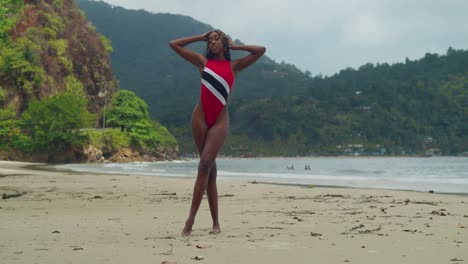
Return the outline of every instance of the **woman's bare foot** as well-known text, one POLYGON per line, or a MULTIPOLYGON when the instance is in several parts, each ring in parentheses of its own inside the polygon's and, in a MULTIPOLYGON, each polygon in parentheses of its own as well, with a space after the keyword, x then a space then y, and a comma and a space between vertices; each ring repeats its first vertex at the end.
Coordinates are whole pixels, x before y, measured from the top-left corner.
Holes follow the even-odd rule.
POLYGON ((187 219, 185 223, 185 226, 181 233, 182 236, 190 236, 192 229, 193 223, 194 225, 194 220, 188 219, 187 219))
POLYGON ((219 224, 215 225, 213 225, 212 232, 211 230, 210 234, 219 234, 221 232, 219 224))

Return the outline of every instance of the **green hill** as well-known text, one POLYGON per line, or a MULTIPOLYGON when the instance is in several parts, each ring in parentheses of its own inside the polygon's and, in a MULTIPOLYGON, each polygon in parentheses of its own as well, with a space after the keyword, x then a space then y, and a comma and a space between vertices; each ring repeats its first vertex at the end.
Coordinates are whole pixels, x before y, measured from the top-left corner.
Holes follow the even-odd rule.
POLYGON ((73 0, 41 1, 2 0, 0 12, 5 12, 1 14, 0 25, 0 89, 4 94, 4 100, 0 100, 0 106, 4 107, 13 102, 19 114, 26 108, 32 98, 42 99, 66 89, 66 79, 77 81, 83 85, 87 97, 90 101, 89 109, 93 112, 98 112, 106 102, 108 102, 117 88, 117 83, 109 62, 108 49, 112 47, 106 45, 105 38, 89 26, 81 10, 77 8, 73 0))
MULTIPOLYGON (((173 52, 168 45, 170 40, 190 35, 200 34, 213 29, 211 26, 197 21, 189 17, 169 14, 155 14, 140 10, 129 10, 119 7, 115 7, 103 2, 80 0, 77 2, 100 33, 111 39, 114 50, 111 56, 112 65, 121 86, 134 91, 141 97, 148 101, 151 115, 166 123, 181 125, 187 123, 186 119, 179 121, 181 113, 187 115, 193 108, 199 97, 200 88, 199 77, 196 69, 173 52)), ((274 63, 271 59, 265 57, 247 71, 241 73, 236 80, 234 98, 259 98, 264 96, 288 94, 293 87, 294 94, 305 93, 304 83, 307 79, 306 75, 292 65, 274 63)), ((194 49, 200 52, 204 51, 205 47, 203 43, 193 44, 194 49)), ((240 56, 241 52, 233 53, 233 57, 240 56)))
POLYGON ((0 159, 17 159, 41 161, 79 161, 88 159, 90 151, 94 152, 92 159, 109 158, 122 148, 131 148, 135 157, 140 154, 146 159, 173 158, 176 154, 177 145, 176 141, 166 128, 151 120, 146 103, 131 92, 120 91, 109 61, 109 54, 112 50, 112 46, 106 37, 96 32, 95 28, 87 21, 82 11, 76 5, 74 0, 1 0, 0 5, 0 159), (95 127, 101 127, 102 121, 101 117, 104 106, 108 113, 107 127, 115 127, 114 131, 91 130, 95 127), (101 144, 100 149, 90 146, 94 142, 101 144))
MULTIPOLYGON (((238 155, 299 155, 322 154, 422 154, 431 149, 444 154, 457 154, 468 150, 468 51, 449 49, 445 55, 429 54, 418 60, 392 64, 366 64, 357 69, 347 68, 330 77, 312 76, 302 72, 292 65, 276 62, 266 57, 240 75, 236 81, 234 95, 230 102, 231 134, 223 149, 223 153, 238 155)), ((169 49, 167 44, 169 40, 184 36, 198 34, 211 30, 210 26, 185 16, 147 12, 142 10, 128 10, 101 2, 79 0, 79 5, 99 31, 111 40, 114 48, 111 58, 113 67, 122 87, 132 90, 148 102, 151 115, 161 120, 177 137, 183 153, 195 152, 190 135, 190 114, 199 96, 199 77, 194 67, 185 62, 169 49)), ((204 47, 200 44, 192 47, 201 52, 204 47)))

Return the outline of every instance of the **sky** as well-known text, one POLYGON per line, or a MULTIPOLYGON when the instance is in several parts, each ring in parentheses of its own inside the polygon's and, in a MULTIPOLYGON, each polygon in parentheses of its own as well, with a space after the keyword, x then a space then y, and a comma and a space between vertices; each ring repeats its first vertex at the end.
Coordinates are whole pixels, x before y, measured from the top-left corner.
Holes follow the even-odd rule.
POLYGON ((392 63, 404 62, 406 58, 413 60, 420 59, 427 53, 445 54, 449 47, 468 50, 468 0, 287 0, 238 0, 234 1, 200 0, 104 0, 104 2, 129 9, 143 9, 153 13, 168 13, 185 15, 224 31, 234 39, 238 39, 247 44, 255 44, 265 46, 269 57, 277 62, 284 62, 295 65, 303 71, 310 71, 313 76, 320 74, 329 76, 349 67, 357 69, 367 63, 392 63))

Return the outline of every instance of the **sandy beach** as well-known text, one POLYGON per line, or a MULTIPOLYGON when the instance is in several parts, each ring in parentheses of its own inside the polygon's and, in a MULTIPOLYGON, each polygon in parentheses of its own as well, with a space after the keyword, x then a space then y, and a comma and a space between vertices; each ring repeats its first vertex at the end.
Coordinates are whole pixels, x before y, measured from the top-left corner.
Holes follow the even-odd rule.
POLYGON ((207 201, 203 200, 191 237, 181 237, 180 233, 189 210, 194 179, 145 176, 109 175, 42 170, 27 163, 0 161, 0 192, 6 199, 0 200, 0 263, 240 263, 452 263, 468 263, 468 196, 387 190, 275 185, 231 180, 218 181, 221 226, 222 234, 210 235, 211 220, 207 201))

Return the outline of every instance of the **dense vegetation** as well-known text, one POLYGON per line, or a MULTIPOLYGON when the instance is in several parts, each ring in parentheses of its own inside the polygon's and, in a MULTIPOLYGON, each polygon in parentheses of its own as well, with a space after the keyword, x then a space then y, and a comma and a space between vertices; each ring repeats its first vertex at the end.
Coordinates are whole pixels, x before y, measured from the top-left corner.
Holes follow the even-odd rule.
MULTIPOLYGON (((313 76, 308 72, 302 72, 293 66, 285 63, 277 63, 266 57, 240 75, 236 80, 234 94, 230 101, 231 133, 223 150, 224 154, 247 155, 294 155, 360 153, 379 155, 387 154, 423 154, 430 149, 440 149, 441 154, 457 154, 468 150, 468 51, 448 48, 446 55, 426 54, 422 59, 392 64, 366 64, 357 69, 347 68, 332 76, 313 76)), ((102 2, 80 0, 79 5, 100 32, 109 37, 113 44, 112 64, 121 84, 147 100, 151 115, 161 120, 176 136, 183 152, 188 153, 194 152, 189 125, 191 111, 199 96, 199 78, 195 69, 170 50, 167 44, 169 40, 189 35, 200 34, 212 28, 188 17, 168 14, 153 14, 142 10, 134 11, 108 5, 102 2)), ((191 47, 201 53, 204 48, 202 44, 191 47)))
POLYGON ((143 100, 130 91, 121 89, 115 95, 109 109, 103 109, 103 119, 106 129, 96 129, 87 130, 86 132, 90 144, 102 150, 105 157, 109 156, 120 149, 127 148, 139 149, 140 154, 159 155, 162 148, 176 148, 177 144, 176 140, 165 127, 151 119, 148 112, 148 106, 143 100))
POLYGON ((111 43, 107 38, 100 34, 86 21, 82 11, 77 8, 73 0, 37 0, 33 1, 11 0, 1 0, 0 5, 0 158, 27 159, 50 161, 66 157, 69 162, 79 159, 73 153, 89 143, 97 142, 111 134, 111 138, 128 138, 128 140, 116 140, 118 147, 130 147, 146 154, 156 154, 160 147, 176 147, 176 141, 166 128, 150 119, 146 104, 132 93, 117 102, 122 94, 126 94, 123 89, 117 94, 117 84, 110 66, 108 53, 112 51, 111 43), (87 129, 101 124, 104 104, 110 107, 107 127, 119 126, 123 122, 128 122, 129 128, 115 133, 107 132, 87 132, 87 129), (137 120, 127 120, 125 114, 130 111, 142 111, 137 120), (138 109, 132 109, 133 105, 127 105, 139 101, 138 109), (128 111, 119 116, 120 111, 128 111))
POLYGON ((149 151, 156 148, 160 145, 169 146, 176 146, 177 144, 175 139, 167 130, 167 129, 151 119, 148 111, 148 107, 145 101, 138 97, 131 91, 120 89, 113 99, 108 113, 106 122, 107 126, 120 128, 121 132, 126 132, 131 137, 130 145, 137 147, 144 150, 149 151))
POLYGON ((89 26, 82 13, 75 5, 73 0, 44 0, 32 1, 6 0, 1 2, 0 15, 2 16, 0 24, 0 88, 3 99, 0 103, 1 108, 13 102, 18 114, 25 110, 33 98, 42 99, 65 90, 66 82, 79 82, 83 86, 86 96, 89 100, 88 110, 95 113, 110 99, 117 88, 117 83, 110 67, 108 53, 106 52, 108 41, 93 28, 89 26))
POLYGON ((59 160, 68 161, 80 160, 73 151, 82 146, 89 144, 104 150, 104 155, 108 157, 120 149, 125 148, 131 148, 139 150, 143 154, 157 154, 160 147, 176 147, 177 143, 175 139, 164 126, 150 119, 146 103, 132 92, 124 90, 120 90, 115 94, 107 114, 109 118, 105 121, 108 129, 100 130, 90 129, 95 121, 95 115, 91 114, 87 109, 88 102, 83 93, 78 94, 68 89, 66 92, 60 93, 43 100, 33 99, 26 110, 22 114, 20 119, 16 118, 14 107, 0 109, 0 152, 13 153, 18 158, 26 158, 32 155, 32 159, 43 159, 47 161, 55 161, 59 160), (73 152, 71 157, 59 157, 68 152, 73 152))

